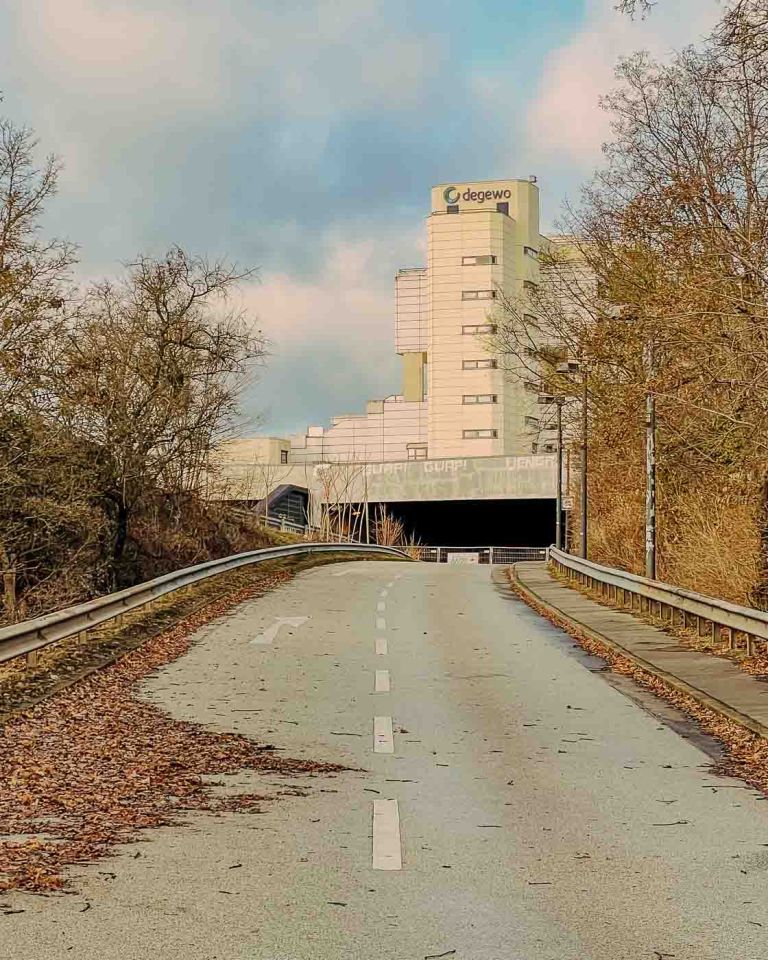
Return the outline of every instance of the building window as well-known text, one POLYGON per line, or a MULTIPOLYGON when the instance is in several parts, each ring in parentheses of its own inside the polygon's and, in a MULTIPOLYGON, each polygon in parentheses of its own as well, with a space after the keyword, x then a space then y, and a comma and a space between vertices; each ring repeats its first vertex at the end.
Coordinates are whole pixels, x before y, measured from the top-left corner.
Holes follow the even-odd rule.
POLYGON ((459 212, 459 206, 457 205, 448 205, 447 208, 447 213, 450 214, 458 214, 459 212))
POLYGON ((462 433, 463 439, 492 439, 497 437, 497 429, 465 429, 462 433))
POLYGON ((536 259, 538 258, 538 251, 534 248, 528 246, 524 246, 523 251, 526 256, 536 259))
POLYGON ((531 416, 525 416, 524 421, 526 427, 537 429, 540 427, 540 421, 537 417, 531 416))
POLYGON ((495 255, 475 255, 471 256, 462 256, 462 265, 484 265, 495 264, 497 263, 497 259, 495 255))
POLYGON ((476 360, 462 360, 462 369, 466 370, 489 369, 497 369, 497 359, 478 359, 476 360))
POLYGON ((408 460, 426 460, 427 458, 428 449, 426 445, 420 446, 414 446, 408 445, 407 450, 407 456, 408 460))
POLYGON ((496 207, 496 211, 508 216, 509 214, 509 202, 497 202, 496 207))
POLYGON ((526 280, 523 282, 523 286, 526 291, 535 292, 538 288, 538 284, 535 282, 530 280, 526 280))
POLYGON ((538 448, 539 446, 537 442, 533 442, 531 445, 531 452, 534 454, 538 453, 538 448))
POLYGON ((549 454, 557 452, 557 443, 545 443, 540 450, 544 453, 549 453, 549 454))
POLYGON ((466 335, 483 334, 492 334, 496 333, 496 324, 474 324, 470 325, 462 325, 462 334, 466 335))
POLYGON ((468 290, 462 291, 462 300, 481 300, 494 299, 496 296, 496 290, 468 290))
POLYGON ((288 464, 289 451, 284 449, 280 450, 280 460, 281 464, 288 464))
POLYGON ((472 395, 463 395, 462 400, 463 404, 492 404, 497 403, 497 395, 491 394, 476 394, 472 395))

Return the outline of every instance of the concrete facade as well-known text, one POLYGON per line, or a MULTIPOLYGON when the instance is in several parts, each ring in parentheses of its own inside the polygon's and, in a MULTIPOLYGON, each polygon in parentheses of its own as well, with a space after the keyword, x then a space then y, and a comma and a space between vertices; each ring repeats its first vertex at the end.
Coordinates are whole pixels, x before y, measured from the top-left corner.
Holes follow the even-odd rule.
POLYGON ((494 350, 494 335, 501 302, 513 302, 520 310, 530 310, 530 289, 540 283, 538 255, 547 240, 539 234, 539 193, 533 179, 437 185, 432 189, 427 228, 427 265, 400 269, 395 279, 395 348, 402 358, 402 392, 368 403, 364 413, 335 416, 327 427, 313 426, 297 437, 272 440, 275 451, 237 446, 225 452, 229 476, 241 478, 249 465, 289 448, 288 459, 300 475, 307 475, 306 466, 323 463, 367 464, 366 476, 372 485, 364 500, 554 496, 552 444, 542 444, 537 396, 507 377, 494 350), (517 483, 521 464, 534 460, 538 465, 524 467, 535 480, 530 488, 517 483), (445 463, 465 463, 451 484, 432 482, 455 469, 445 463), (489 488, 486 480, 491 473, 498 475, 489 488), (485 467, 491 458, 497 466, 485 467))
POLYGON ((277 484, 291 484, 308 489, 315 504, 327 502, 461 501, 506 499, 529 500, 555 497, 556 458, 552 454, 503 457, 454 458, 442 460, 383 462, 316 462, 294 463, 280 470, 242 461, 226 463, 226 485, 220 486, 216 495, 224 499, 253 501, 263 499, 277 484))

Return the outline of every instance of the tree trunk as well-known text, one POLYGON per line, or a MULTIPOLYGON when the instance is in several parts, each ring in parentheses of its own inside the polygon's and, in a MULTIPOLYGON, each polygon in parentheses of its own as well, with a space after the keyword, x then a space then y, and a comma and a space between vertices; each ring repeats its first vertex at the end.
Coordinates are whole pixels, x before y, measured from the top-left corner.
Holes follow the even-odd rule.
POLYGON ((117 502, 116 533, 113 550, 113 560, 116 564, 122 559, 127 539, 129 513, 129 509, 124 499, 120 498, 117 502))
POLYGON ((17 584, 16 571, 12 565, 11 557, 1 542, 0 545, 0 573, 2 573, 3 599, 3 605, 5 609, 6 617, 10 622, 15 622, 17 611, 17 603, 16 588, 17 584))

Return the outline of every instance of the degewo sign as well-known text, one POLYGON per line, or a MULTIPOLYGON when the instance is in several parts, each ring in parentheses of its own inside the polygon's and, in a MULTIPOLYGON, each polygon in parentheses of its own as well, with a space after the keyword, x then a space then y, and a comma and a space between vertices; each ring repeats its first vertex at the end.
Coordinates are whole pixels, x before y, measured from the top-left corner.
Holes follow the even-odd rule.
POLYGON ((445 212, 447 206, 471 207, 495 209, 495 205, 502 202, 509 203, 511 207, 516 207, 518 181, 488 181, 479 183, 459 184, 443 184, 432 189, 432 211, 437 212, 445 212))

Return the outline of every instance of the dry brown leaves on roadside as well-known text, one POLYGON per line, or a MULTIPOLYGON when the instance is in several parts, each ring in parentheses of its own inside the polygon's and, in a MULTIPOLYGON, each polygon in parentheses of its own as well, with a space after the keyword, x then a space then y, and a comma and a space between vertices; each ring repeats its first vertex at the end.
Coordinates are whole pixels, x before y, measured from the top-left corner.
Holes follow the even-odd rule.
POLYGON ((139 830, 175 823, 183 811, 253 810, 262 798, 252 794, 216 798, 203 783, 203 775, 234 773, 244 769, 292 775, 330 773, 343 769, 335 765, 278 757, 270 745, 259 745, 240 735, 215 733, 193 723, 176 721, 155 707, 134 698, 135 683, 188 650, 194 630, 237 604, 291 577, 288 572, 276 572, 212 604, 123 657, 118 662, 8 722, 0 733, 0 834, 10 834, 12 839, 0 842, 0 891, 14 889, 45 891, 64 887, 63 868, 102 857, 119 844, 136 838, 139 830))
POLYGON ((571 623, 531 596, 510 575, 509 580, 512 589, 525 603, 550 622, 563 630, 588 652, 604 660, 614 672, 628 676, 696 721, 701 729, 721 742, 726 749, 726 756, 717 764, 713 765, 713 773, 739 778, 768 795, 768 741, 701 704, 693 697, 682 693, 625 657, 574 627, 571 623))

